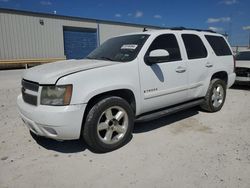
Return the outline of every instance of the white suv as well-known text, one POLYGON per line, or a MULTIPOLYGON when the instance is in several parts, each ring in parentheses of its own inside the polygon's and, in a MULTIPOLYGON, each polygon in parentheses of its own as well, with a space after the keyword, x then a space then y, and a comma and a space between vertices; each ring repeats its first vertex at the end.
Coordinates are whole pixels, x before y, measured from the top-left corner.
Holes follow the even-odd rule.
POLYGON ((210 31, 206 31, 177 28, 173 29, 141 32, 116 37, 108 40, 90 54, 86 59, 76 60, 69 60, 38 66, 25 71, 22 82, 22 93, 16 98, 21 117, 30 130, 38 135, 60 140, 77 139, 82 135, 86 143, 97 152, 106 152, 119 148, 127 142, 133 132, 134 120, 150 120, 197 105, 211 112, 215 112, 221 109, 224 103, 226 95, 226 89, 235 82, 234 60, 231 50, 225 38, 221 35, 210 31))

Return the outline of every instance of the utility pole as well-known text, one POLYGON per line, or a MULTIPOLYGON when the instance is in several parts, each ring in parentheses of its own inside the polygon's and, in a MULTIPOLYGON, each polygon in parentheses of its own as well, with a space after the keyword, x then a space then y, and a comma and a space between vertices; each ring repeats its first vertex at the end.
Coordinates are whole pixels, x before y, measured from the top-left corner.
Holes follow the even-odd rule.
POLYGON ((233 19, 233 15, 231 12, 230 17, 230 19, 228 29, 228 40, 230 44, 232 41, 232 31, 233 19))

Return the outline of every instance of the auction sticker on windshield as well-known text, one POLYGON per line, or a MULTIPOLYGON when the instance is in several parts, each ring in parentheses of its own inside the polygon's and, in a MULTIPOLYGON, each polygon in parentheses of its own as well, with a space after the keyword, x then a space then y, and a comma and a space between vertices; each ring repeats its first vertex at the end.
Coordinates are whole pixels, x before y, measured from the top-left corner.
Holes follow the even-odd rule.
POLYGON ((136 49, 138 45, 134 44, 124 44, 121 48, 121 49, 130 50, 135 50, 136 49))

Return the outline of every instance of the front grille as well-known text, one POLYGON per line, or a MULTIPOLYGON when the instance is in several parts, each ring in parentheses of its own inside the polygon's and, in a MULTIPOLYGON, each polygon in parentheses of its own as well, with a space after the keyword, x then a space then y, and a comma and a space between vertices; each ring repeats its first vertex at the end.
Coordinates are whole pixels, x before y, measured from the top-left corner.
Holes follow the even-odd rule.
POLYGON ((237 76, 242 77, 249 77, 250 73, 250 68, 246 68, 242 67, 244 68, 240 67, 236 67, 235 72, 237 76))
POLYGON ((29 104, 33 105, 37 105, 37 97, 39 86, 39 84, 37 83, 25 80, 22 80, 22 96, 24 101, 29 104), (33 94, 32 94, 27 91, 32 91, 33 94))
POLYGON ((38 92, 39 86, 39 84, 35 82, 28 81, 23 79, 22 82, 22 87, 29 90, 38 92))

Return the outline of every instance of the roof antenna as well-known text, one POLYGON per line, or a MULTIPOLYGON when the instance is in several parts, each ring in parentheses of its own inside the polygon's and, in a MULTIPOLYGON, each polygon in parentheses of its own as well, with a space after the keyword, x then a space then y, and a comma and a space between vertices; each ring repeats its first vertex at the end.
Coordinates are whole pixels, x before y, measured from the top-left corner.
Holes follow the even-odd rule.
POLYGON ((145 28, 143 28, 143 32, 149 31, 145 28))

